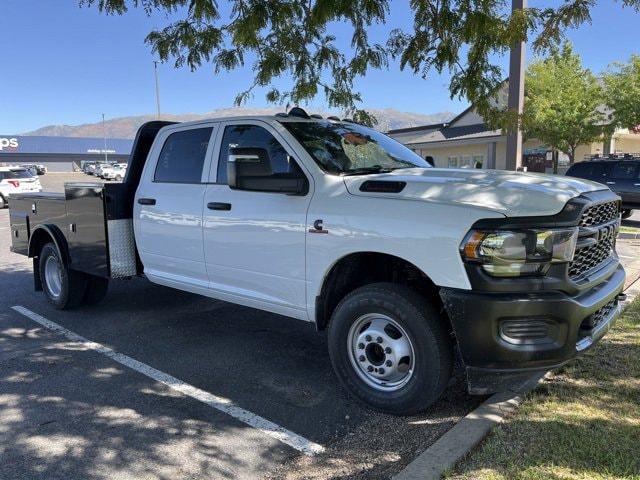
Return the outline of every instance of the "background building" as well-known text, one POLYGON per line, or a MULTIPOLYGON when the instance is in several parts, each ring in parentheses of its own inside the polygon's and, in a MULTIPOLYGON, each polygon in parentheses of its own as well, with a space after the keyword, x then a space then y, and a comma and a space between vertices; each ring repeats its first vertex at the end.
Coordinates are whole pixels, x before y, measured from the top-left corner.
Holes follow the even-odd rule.
POLYGON ((108 161, 126 162, 132 147, 133 140, 127 139, 116 139, 110 138, 106 140, 106 151, 104 138, 81 138, 73 137, 0 135, 0 165, 16 165, 33 163, 44 164, 50 172, 62 172, 80 169, 84 161, 105 161, 105 154, 108 161))
MULTIPOLYGON (((498 169, 506 169, 506 137, 501 130, 492 130, 488 128, 483 119, 472 106, 448 122, 417 127, 390 130, 387 134, 407 146, 424 158, 431 156, 436 167, 443 168, 476 167, 498 169)), ((618 153, 640 153, 640 133, 625 129, 616 131, 611 139, 586 145, 581 145, 576 152, 576 161, 581 161, 588 155, 618 153)), ((530 171, 553 173, 552 151, 540 141, 533 139, 525 141, 523 147, 523 165, 530 171)), ((567 170, 569 161, 567 155, 559 154, 559 173, 563 173, 567 170)))

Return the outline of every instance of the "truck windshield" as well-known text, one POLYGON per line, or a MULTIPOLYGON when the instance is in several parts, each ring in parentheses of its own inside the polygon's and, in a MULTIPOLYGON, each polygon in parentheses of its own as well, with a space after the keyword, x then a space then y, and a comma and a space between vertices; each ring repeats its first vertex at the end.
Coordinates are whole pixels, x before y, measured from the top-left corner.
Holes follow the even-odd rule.
POLYGON ((296 122, 282 121, 283 125, 300 143, 322 169, 329 173, 335 174, 352 175, 389 171, 402 168, 430 168, 429 163, 409 149, 392 139, 372 129, 360 125, 349 123, 333 123, 328 121, 306 122, 296 122))

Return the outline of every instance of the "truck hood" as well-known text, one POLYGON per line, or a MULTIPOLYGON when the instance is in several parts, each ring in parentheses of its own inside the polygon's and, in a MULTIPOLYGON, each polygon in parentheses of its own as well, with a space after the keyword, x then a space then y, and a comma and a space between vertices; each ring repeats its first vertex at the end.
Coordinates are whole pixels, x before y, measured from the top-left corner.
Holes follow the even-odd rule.
POLYGON ((509 216, 540 216, 557 214, 563 209, 567 201, 585 192, 607 189, 607 187, 598 183, 564 176, 494 170, 412 168, 398 170, 388 173, 344 177, 346 188, 352 195, 381 197, 465 205, 491 210, 509 216), (373 180, 406 182, 404 189, 398 193, 384 193, 361 191, 360 187, 364 182, 373 180))

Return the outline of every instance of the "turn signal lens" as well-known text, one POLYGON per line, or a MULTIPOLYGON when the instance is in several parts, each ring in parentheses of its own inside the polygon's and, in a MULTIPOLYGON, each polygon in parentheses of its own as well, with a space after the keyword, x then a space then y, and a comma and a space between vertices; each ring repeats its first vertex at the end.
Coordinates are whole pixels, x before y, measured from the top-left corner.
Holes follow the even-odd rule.
POLYGON ((461 245, 461 253, 464 260, 468 262, 481 263, 484 270, 491 275, 501 277, 531 275, 538 275, 546 273, 551 263, 569 262, 573 259, 578 233, 578 227, 566 229, 532 230, 503 230, 487 231, 471 230, 461 245))

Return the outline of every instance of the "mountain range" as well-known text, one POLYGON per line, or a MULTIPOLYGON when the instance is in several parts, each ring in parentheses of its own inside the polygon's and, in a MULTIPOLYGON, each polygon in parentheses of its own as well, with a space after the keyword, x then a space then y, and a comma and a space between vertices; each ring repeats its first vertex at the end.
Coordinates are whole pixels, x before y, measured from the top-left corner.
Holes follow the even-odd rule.
MULTIPOLYGON (((56 136, 79 137, 102 137, 105 133, 108 138, 134 138, 137 130, 143 123, 156 119, 156 115, 139 115, 109 119, 103 127, 102 122, 78 125, 50 125, 22 134, 30 136, 56 136)), ((433 114, 424 114, 408 112, 403 112, 389 108, 384 109, 368 109, 366 110, 376 116, 378 123, 375 128, 382 131, 444 122, 453 118, 454 114, 450 112, 441 112, 433 114)), ((224 108, 201 114, 162 114, 161 119, 171 121, 181 122, 229 116, 254 115, 272 115, 285 110, 281 108, 250 108, 238 107, 236 108, 224 108)), ((312 113, 319 113, 324 116, 332 115, 327 112, 308 112, 312 113)))

